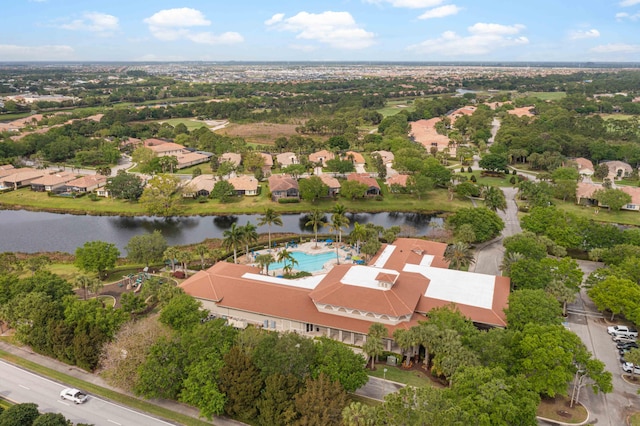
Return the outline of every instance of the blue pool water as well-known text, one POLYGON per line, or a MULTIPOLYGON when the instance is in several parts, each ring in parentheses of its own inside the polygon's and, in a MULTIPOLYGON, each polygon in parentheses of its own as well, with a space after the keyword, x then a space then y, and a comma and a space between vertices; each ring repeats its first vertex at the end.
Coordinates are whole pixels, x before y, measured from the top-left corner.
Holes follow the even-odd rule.
MULTIPOLYGON (((322 270, 324 264, 330 260, 336 259, 336 252, 327 252, 319 254, 309 254, 302 252, 291 252, 292 256, 298 263, 293 265, 293 270, 310 272, 310 273, 322 270)), ((283 261, 269 264, 269 271, 280 269, 284 267, 283 261)))

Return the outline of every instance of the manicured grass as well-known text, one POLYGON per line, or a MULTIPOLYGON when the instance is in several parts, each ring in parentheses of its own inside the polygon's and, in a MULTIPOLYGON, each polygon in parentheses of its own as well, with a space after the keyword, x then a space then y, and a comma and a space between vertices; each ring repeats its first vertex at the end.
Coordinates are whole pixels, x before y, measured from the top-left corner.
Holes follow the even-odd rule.
POLYGON ((211 423, 199 420, 170 410, 150 403, 139 398, 114 391, 105 388, 59 372, 13 355, 4 351, 0 351, 0 357, 12 363, 22 367, 37 374, 45 376, 51 379, 86 391, 90 393, 110 400, 137 410, 143 411, 155 416, 171 420, 183 425, 192 426, 199 426, 210 425, 211 423))
POLYGON ((376 370, 367 370, 367 373, 371 376, 381 378, 385 378, 388 380, 416 387, 433 386, 433 382, 428 378, 427 374, 421 371, 413 370, 407 370, 397 367, 381 364, 376 364, 376 370), (387 369, 386 374, 384 371, 385 367, 387 369))
POLYGON ((527 92, 526 95, 533 97, 535 97, 544 101, 549 100, 554 101, 562 99, 566 97, 566 93, 564 92, 527 92))
POLYGON ((619 211, 609 211, 601 207, 596 214, 596 208, 578 205, 573 202, 563 202, 559 200, 553 200, 559 208, 583 218, 600 222, 614 223, 628 225, 640 226, 640 212, 628 211, 623 210, 619 211))
MULTIPOLYGON (((513 175, 506 175, 502 178, 494 177, 483 177, 479 171, 475 171, 472 173, 464 172, 466 173, 459 173, 460 168, 459 167, 455 173, 460 175, 465 176, 469 179, 471 178, 471 175, 475 175, 477 180, 477 184, 487 185, 501 187, 508 187, 515 186, 510 183, 510 180, 513 175)), ((451 170, 455 171, 456 169, 451 170)))
POLYGON ((634 413, 634 414, 630 416, 628 420, 628 424, 631 426, 640 426, 640 413, 634 413))
POLYGON ((542 401, 537 410, 537 415, 548 419, 555 420, 566 423, 580 423, 586 420, 588 416, 588 411, 581 405, 575 403, 573 407, 569 407, 569 398, 562 396, 558 396, 554 399, 547 399, 542 401))
POLYGON ((404 100, 391 100, 386 103, 385 107, 376 110, 385 117, 391 116, 396 114, 403 110, 411 112, 415 110, 415 106, 413 104, 413 100, 409 99, 404 100))
POLYGON ((54 264, 48 265, 46 269, 55 274, 58 275, 68 281, 72 282, 75 277, 81 273, 77 267, 70 263, 52 263, 54 264))
MULTIPOLYGON (((379 201, 375 199, 360 199, 352 200, 339 197, 337 200, 324 199, 314 203, 303 201, 293 204, 281 204, 271 201, 268 197, 268 185, 263 182, 261 195, 253 197, 238 197, 227 203, 221 203, 217 200, 207 200, 204 204, 192 199, 184 200, 185 206, 184 215, 190 215, 261 214, 268 206, 281 213, 295 213, 308 212, 316 208, 325 211, 331 210, 337 201, 344 204, 349 212, 414 212, 418 213, 451 212, 471 205, 469 201, 448 200, 447 191, 442 189, 433 190, 421 200, 409 195, 389 193, 386 185, 382 185, 383 200, 379 201)), ((146 215, 143 204, 101 198, 97 201, 91 201, 87 196, 75 199, 64 197, 49 197, 44 193, 34 192, 27 188, 11 191, 0 195, 0 205, 16 208, 25 208, 38 211, 67 212, 78 214, 117 215, 127 216, 146 215)))
POLYGON ((209 127, 204 122, 191 118, 176 118, 172 119, 169 119, 157 121, 160 123, 165 123, 169 124, 174 127, 182 122, 186 126, 189 131, 195 130, 201 127, 209 127))
POLYGON ((624 114, 600 114, 601 117, 605 120, 629 120, 635 117, 637 117, 636 115, 624 114))

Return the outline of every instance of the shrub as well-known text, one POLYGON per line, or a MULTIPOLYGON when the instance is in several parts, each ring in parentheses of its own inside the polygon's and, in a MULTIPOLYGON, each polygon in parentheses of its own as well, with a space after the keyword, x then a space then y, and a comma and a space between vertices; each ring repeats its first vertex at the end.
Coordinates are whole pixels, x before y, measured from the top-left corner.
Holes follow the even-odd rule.
POLYGON ((285 197, 287 198, 282 198, 278 199, 278 203, 283 204, 298 203, 301 201, 297 198, 291 197, 285 197))

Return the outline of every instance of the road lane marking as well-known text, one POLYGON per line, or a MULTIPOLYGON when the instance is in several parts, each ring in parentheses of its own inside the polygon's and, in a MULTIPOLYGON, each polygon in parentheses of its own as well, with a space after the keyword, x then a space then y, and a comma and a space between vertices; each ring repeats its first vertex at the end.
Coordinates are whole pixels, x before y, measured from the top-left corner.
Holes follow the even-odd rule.
POLYGON ((22 385, 20 385, 18 386, 24 389, 29 390, 30 390, 30 388, 26 386, 22 385))
POLYGON ((60 400, 57 400, 57 402, 66 406, 69 406, 69 404, 64 401, 60 400))
POLYGON ((110 419, 107 419, 108 421, 109 422, 119 426, 121 426, 121 424, 110 419))

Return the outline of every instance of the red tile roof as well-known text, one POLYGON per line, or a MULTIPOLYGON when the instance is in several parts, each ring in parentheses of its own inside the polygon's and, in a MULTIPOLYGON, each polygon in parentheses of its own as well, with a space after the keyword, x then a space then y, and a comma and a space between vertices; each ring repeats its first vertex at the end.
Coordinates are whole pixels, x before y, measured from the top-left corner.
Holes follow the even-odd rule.
POLYGON ((380 189, 380 187, 377 181, 368 174, 354 173, 352 173, 347 176, 347 180, 350 181, 356 181, 364 184, 368 186, 369 187, 374 187, 378 189, 380 189))

